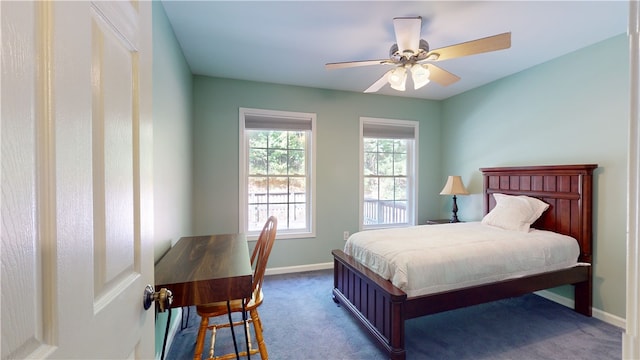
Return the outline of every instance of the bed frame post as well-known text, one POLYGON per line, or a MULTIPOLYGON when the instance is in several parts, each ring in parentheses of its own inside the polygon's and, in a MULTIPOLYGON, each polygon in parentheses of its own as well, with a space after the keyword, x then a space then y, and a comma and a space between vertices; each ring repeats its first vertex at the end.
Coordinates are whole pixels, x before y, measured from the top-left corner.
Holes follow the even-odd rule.
MULTIPOLYGON (((579 261, 593 264, 592 246, 593 238, 593 200, 592 191, 584 191, 593 188, 593 172, 597 166, 591 165, 585 167, 580 177, 580 191, 583 195, 581 199, 582 222, 581 227, 581 252, 579 261)), ((589 266, 588 272, 590 281, 581 283, 574 284, 574 311, 590 317, 592 316, 593 289, 592 280, 592 266, 589 266)))
POLYGON ((359 324, 375 339, 378 346, 387 353, 392 360, 402 360, 406 359, 404 326, 406 293, 392 286, 390 282, 380 277, 357 262, 340 250, 333 250, 334 262, 334 287, 333 292, 334 300, 345 308, 357 319, 359 324))
MULTIPOLYGON (((593 291, 592 286, 592 281, 583 282, 574 284, 574 310, 579 313, 591 317, 592 315, 592 295, 593 291)), ((592 280, 592 269, 589 265, 588 274, 588 278, 592 280)))

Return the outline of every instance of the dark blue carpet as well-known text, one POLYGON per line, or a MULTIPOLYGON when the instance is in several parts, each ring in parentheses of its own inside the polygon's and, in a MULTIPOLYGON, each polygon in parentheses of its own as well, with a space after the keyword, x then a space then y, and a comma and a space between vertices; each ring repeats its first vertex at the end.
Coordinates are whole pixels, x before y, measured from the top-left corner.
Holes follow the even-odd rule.
MULTIPOLYGON (((526 296, 484 304, 410 320, 406 324, 406 337, 407 359, 569 359, 621 359, 621 329, 596 319, 583 316, 570 309, 535 295, 526 296)), ((296 359, 385 359, 384 355, 365 334, 344 308, 337 306, 332 299, 333 276, 331 270, 291 274, 267 276, 264 283, 265 301, 259 309, 270 359, 277 360, 296 359)), ((166 359, 192 359, 195 339, 200 321, 195 310, 191 309, 187 328, 177 333, 166 359)), ((233 350, 228 329, 218 332, 216 343, 216 354, 233 350)), ((251 357, 259 359, 259 354, 251 357)))

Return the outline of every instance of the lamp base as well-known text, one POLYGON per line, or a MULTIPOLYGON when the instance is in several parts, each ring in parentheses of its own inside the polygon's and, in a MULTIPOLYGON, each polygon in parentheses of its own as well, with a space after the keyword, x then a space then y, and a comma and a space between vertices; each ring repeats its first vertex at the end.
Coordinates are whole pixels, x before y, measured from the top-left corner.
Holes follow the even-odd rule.
POLYGON ((453 199, 452 216, 450 219, 450 223, 455 223, 459 222, 459 220, 457 216, 458 207, 457 206, 457 200, 456 195, 453 195, 453 199))

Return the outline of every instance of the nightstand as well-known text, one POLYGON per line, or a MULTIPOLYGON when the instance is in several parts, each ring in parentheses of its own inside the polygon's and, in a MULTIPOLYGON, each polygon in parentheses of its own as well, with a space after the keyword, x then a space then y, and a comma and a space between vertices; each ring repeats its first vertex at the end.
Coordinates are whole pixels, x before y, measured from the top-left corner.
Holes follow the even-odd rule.
POLYGON ((432 220, 426 220, 424 224, 426 225, 441 224, 450 223, 450 219, 434 219, 432 220))

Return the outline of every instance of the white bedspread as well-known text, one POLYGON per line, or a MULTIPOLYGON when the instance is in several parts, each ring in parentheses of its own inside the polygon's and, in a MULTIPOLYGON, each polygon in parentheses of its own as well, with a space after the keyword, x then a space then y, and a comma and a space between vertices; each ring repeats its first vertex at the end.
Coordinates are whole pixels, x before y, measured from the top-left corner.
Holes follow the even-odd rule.
POLYGON ((475 222, 418 226, 412 227, 364 231, 352 234, 343 251, 407 293, 410 297, 496 281, 575 266, 579 255, 579 246, 574 238, 553 232, 531 229, 528 233, 504 230, 475 222))

